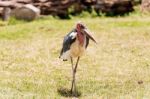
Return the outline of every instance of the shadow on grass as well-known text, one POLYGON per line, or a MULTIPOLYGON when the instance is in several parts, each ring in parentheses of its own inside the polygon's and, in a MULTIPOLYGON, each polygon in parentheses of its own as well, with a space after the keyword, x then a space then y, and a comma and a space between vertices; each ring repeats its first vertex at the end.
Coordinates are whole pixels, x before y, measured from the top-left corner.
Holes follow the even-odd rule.
POLYGON ((61 96, 68 97, 80 97, 81 96, 81 92, 77 91, 76 93, 71 93, 71 91, 69 89, 65 88, 58 88, 57 91, 61 96))

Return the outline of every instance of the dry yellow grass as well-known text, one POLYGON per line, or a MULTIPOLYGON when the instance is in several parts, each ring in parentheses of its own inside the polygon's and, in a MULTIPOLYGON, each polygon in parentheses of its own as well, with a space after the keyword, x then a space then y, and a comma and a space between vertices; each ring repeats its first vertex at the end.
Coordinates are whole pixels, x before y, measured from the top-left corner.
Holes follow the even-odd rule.
POLYGON ((93 32, 98 42, 98 46, 91 42, 87 50, 87 53, 82 57, 78 67, 77 76, 77 83, 78 91, 82 94, 78 98, 87 99, 106 99, 104 98, 113 99, 146 99, 150 98, 150 32, 150 17, 135 17, 131 17, 105 18, 74 18, 70 20, 60 20, 51 18, 43 19, 28 23, 24 22, 19 22, 14 25, 6 25, 0 27, 0 98, 6 99, 33 99, 31 98, 40 99, 51 99, 68 98, 72 98, 61 95, 58 90, 61 89, 70 89, 71 85, 71 79, 72 75, 70 62, 63 62, 58 58, 61 47, 62 41, 64 36, 73 28, 76 21, 80 20, 87 25, 87 27, 93 32))

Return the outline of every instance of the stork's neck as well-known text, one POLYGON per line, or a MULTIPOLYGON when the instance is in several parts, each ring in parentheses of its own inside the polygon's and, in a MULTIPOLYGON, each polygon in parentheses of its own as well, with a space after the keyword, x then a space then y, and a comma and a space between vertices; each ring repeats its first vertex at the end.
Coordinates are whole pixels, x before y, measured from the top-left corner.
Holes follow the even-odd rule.
POLYGON ((79 41, 79 43, 82 47, 84 44, 85 35, 81 33, 81 32, 77 30, 77 38, 79 41))

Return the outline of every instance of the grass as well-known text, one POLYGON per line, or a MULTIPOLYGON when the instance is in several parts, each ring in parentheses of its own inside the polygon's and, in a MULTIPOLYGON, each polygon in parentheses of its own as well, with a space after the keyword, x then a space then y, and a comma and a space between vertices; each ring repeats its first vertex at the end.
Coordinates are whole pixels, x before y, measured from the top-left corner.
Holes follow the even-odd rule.
POLYGON ((67 92, 71 86, 71 79, 72 75, 70 62, 63 62, 58 58, 62 43, 63 37, 74 27, 76 22, 80 20, 87 25, 87 26, 93 33, 98 42, 97 46, 91 42, 87 50, 87 53, 82 57, 78 67, 77 76, 77 87, 80 95, 77 97, 83 99, 119 99, 148 99, 150 96, 150 35, 149 31, 150 21, 149 16, 136 16, 130 15, 132 16, 108 18, 110 17, 80 18, 73 18, 70 20, 62 20, 56 19, 49 17, 31 22, 23 22, 11 20, 10 22, 6 23, 0 22, 1 26, 0 27, 0 98, 3 99, 52 99, 68 98, 72 97, 67 92))

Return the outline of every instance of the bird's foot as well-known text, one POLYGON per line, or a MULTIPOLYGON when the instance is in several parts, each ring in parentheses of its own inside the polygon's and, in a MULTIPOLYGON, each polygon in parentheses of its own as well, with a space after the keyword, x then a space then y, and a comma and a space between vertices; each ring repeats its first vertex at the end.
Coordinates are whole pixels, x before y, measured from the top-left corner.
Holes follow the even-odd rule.
POLYGON ((71 95, 73 92, 72 88, 70 91, 71 95))

